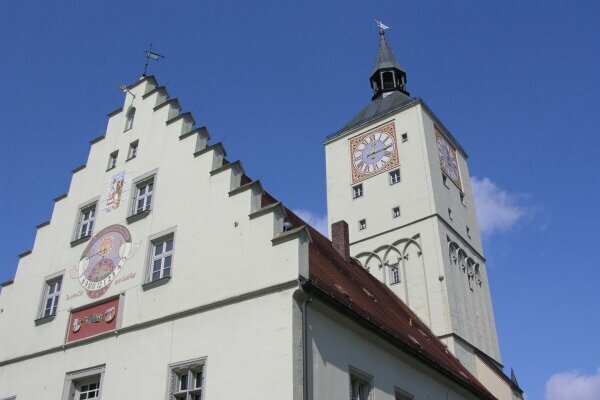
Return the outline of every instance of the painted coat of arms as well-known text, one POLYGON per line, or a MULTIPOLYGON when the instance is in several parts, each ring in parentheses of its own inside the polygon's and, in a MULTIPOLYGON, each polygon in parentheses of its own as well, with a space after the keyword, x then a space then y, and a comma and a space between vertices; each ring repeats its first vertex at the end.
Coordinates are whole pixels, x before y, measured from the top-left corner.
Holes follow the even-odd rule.
POLYGON ((119 207, 122 195, 125 177, 125 172, 121 172, 113 176, 109 184, 106 205, 106 212, 109 212, 119 207))

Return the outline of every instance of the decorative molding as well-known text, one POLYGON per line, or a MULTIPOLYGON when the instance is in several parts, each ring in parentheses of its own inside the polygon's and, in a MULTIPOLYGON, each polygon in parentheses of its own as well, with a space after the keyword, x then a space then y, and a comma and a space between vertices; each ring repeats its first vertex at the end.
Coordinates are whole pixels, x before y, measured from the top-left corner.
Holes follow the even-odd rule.
POLYGON ((480 264, 473 259, 470 255, 448 236, 446 236, 448 244, 448 252, 451 264, 456 265, 465 274, 468 280, 468 285, 470 290, 473 291, 476 286, 482 287, 482 282, 480 270, 480 264))

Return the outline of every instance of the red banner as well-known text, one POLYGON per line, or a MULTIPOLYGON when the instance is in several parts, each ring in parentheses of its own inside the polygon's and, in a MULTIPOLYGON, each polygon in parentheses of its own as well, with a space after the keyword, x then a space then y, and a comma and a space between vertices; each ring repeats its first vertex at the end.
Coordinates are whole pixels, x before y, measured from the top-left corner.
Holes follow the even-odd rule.
POLYGON ((72 312, 69 325, 69 329, 67 337, 67 342, 72 342, 100 334, 109 331, 114 330, 116 327, 119 302, 119 298, 115 298, 74 312, 72 312))

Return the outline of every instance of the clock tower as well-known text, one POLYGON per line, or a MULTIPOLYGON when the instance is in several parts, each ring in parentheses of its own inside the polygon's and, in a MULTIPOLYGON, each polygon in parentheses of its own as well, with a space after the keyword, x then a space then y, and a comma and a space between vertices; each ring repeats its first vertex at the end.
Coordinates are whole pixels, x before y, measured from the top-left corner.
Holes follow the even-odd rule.
POLYGON ((479 375, 479 360, 483 359, 501 368, 499 349, 485 261, 475 210, 465 149, 421 99, 411 97, 406 88, 406 74, 394 57, 382 28, 376 62, 370 80, 373 95, 370 103, 342 128, 325 141, 327 174, 327 200, 329 223, 345 220, 349 228, 350 255, 363 267, 384 283, 413 310, 469 369, 479 375))

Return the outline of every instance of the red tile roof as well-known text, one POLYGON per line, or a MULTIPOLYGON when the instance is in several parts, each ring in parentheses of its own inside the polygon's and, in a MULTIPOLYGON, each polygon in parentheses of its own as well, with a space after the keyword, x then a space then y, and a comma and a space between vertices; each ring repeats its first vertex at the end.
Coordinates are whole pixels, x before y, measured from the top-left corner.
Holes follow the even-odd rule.
MULTIPOLYGON (((346 262, 334 248, 328 239, 303 221, 291 211, 286 209, 289 221, 296 227, 306 225, 313 240, 309 247, 309 280, 306 284, 317 292, 316 293, 353 317, 359 322, 384 336, 396 345, 484 399, 496 399, 493 395, 475 378, 417 316, 384 284, 379 281, 366 270, 353 261, 346 262)), ((275 200, 267 193, 262 202, 268 204, 275 200)))

